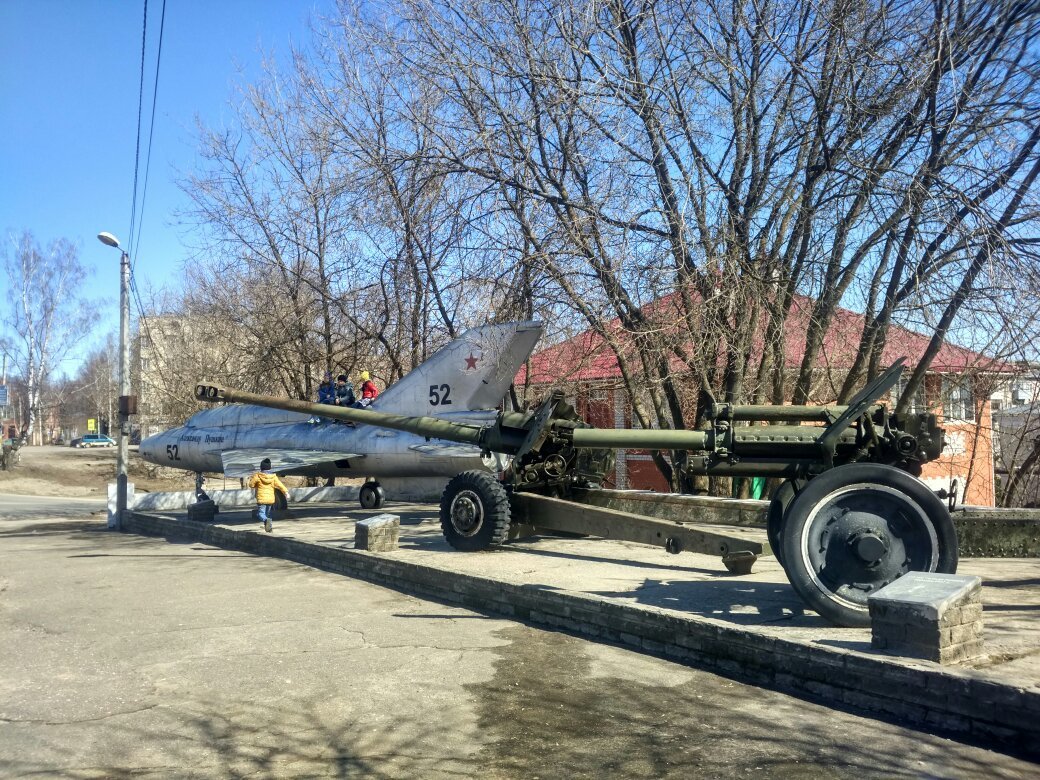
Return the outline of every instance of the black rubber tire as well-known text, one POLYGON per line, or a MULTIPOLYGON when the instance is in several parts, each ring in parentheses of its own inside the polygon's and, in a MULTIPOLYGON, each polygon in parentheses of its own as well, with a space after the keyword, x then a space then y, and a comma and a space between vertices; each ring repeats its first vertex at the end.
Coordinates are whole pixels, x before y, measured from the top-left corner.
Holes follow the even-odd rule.
POLYGON ((876 464, 848 464, 828 471, 814 479, 793 499, 783 520, 781 544, 784 566, 793 587, 809 606, 830 622, 843 626, 864 627, 870 625, 867 596, 910 570, 955 573, 958 560, 956 532, 947 507, 925 484, 912 475, 891 466, 876 464))
POLYGON ((385 499, 385 493, 381 486, 373 482, 367 482, 359 489, 359 501, 363 509, 376 509, 381 508, 385 499))
POLYGON ((782 543, 784 518, 789 507, 798 492, 804 488, 807 482, 801 479, 793 480, 784 480, 773 494, 767 512, 767 537, 773 554, 781 565, 784 566, 782 543))
POLYGON ((442 531, 447 542, 455 549, 468 552, 484 550, 493 546, 503 544, 507 540, 510 521, 510 504, 508 495, 503 485, 491 473, 482 471, 467 471, 456 476, 447 485, 441 499, 440 514, 442 531))

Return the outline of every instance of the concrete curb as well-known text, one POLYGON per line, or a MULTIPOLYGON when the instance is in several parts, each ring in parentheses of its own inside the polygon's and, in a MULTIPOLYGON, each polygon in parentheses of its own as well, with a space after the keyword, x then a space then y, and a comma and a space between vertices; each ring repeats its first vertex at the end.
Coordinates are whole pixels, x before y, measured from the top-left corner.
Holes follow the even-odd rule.
MULTIPOLYGON (((145 512, 180 510, 195 502, 195 491, 187 491, 143 493, 135 493, 131 506, 132 511, 145 512)), ((289 489, 289 499, 291 503, 316 502, 342 502, 358 500, 359 487, 354 486, 342 486, 338 487, 306 487, 289 489)), ((255 505, 255 492, 251 489, 228 489, 224 490, 210 490, 206 492, 219 507, 242 507, 255 505)))
POLYGON ((444 571, 430 566, 395 559, 393 555, 367 552, 130 511, 123 523, 124 532, 189 539, 228 549, 288 560, 483 612, 507 616, 616 643, 721 674, 844 707, 891 718, 975 742, 995 745, 1031 756, 1040 756, 1040 690, 1010 685, 981 671, 946 668, 927 662, 915 662, 771 636, 706 618, 577 592, 503 582, 489 578, 444 571))
MULTIPOLYGON (((411 479, 393 478, 379 480, 387 494, 395 500, 430 501, 438 503, 447 480, 439 477, 429 478, 420 477, 411 479)), ((160 512, 184 509, 196 501, 194 490, 167 492, 135 492, 131 483, 128 499, 129 508, 138 512, 160 512)), ((293 504, 309 502, 352 502, 358 499, 360 486, 318 486, 289 488, 289 501, 293 504)), ((207 494, 219 507, 237 508, 255 505, 255 491, 248 489, 207 489, 207 494)), ((115 483, 109 483, 110 494, 114 496, 115 483)), ((115 511, 114 497, 111 504, 111 511, 115 511)))

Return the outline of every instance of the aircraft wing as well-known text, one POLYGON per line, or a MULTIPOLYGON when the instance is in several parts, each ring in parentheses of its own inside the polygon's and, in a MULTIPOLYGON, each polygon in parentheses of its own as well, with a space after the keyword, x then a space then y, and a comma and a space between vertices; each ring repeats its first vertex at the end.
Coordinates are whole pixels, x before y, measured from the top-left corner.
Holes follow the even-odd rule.
POLYGON ((282 450, 258 448, 254 449, 239 449, 222 451, 221 455, 224 474, 228 477, 246 477, 258 471, 260 462, 267 457, 271 462, 271 472, 283 472, 306 466, 322 464, 343 459, 354 459, 364 457, 362 455, 337 451, 303 450, 292 449, 282 450))
POLYGON ((479 448, 472 445, 459 443, 448 442, 434 443, 430 443, 411 445, 409 449, 422 455, 432 457, 467 457, 471 458, 480 453, 479 448))

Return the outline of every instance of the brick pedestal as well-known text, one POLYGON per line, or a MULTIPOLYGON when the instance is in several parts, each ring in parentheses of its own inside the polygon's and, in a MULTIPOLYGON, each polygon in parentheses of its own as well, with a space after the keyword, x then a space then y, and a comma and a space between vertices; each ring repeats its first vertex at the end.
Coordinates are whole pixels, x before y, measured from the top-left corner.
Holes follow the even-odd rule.
POLYGON ((936 661, 942 664, 961 663, 983 655, 981 581, 978 577, 930 573, 910 572, 868 598, 872 632, 872 647, 897 655, 936 661))
POLYGON ((370 551, 389 551, 398 549, 400 523, 399 516, 388 514, 382 514, 357 522, 355 528, 355 548, 370 551))

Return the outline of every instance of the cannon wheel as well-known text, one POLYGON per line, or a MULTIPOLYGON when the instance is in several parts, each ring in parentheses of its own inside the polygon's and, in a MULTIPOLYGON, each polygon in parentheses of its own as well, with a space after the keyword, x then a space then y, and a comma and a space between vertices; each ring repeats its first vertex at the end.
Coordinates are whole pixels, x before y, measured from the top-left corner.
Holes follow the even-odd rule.
POLYGON ((448 483, 442 496, 440 514, 442 531, 449 544, 457 550, 466 551, 484 550, 493 545, 503 544, 507 539, 510 521, 510 505, 508 495, 504 487, 491 473, 480 471, 467 471, 456 476, 448 483))
POLYGON ((385 494, 383 489, 378 483, 372 482, 367 482, 359 489, 359 502, 364 509, 377 509, 381 507, 385 498, 385 494))
POLYGON ((783 564, 793 587, 812 609, 835 624, 846 626, 870 626, 867 597, 908 571, 955 573, 958 559, 956 532, 946 506, 925 484, 904 471, 882 464, 850 464, 830 470, 810 481, 792 500, 782 524, 783 564))
POLYGON ((804 479, 797 480, 785 480, 774 493, 770 502, 767 515, 767 535, 771 550, 773 554, 781 565, 784 566, 782 544, 784 518, 790 505, 798 492, 804 488, 807 483, 804 479))

